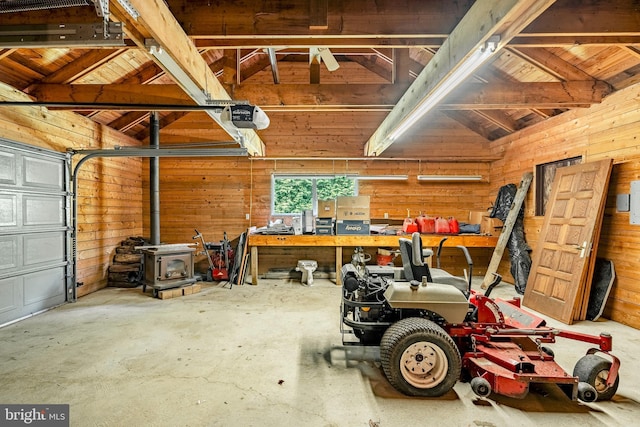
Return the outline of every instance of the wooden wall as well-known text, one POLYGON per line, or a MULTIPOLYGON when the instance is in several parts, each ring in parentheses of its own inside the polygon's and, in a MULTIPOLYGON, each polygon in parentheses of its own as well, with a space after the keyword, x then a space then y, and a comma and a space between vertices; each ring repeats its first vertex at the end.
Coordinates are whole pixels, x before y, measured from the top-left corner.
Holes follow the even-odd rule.
MULTIPOLYGON (((78 289, 78 297, 106 286, 107 270, 115 248, 125 238, 142 234, 142 209, 141 160, 123 158, 119 159, 97 159, 86 161, 79 174, 78 223, 78 281, 85 284, 78 289)), ((45 148, 53 151, 64 152, 69 148, 85 148, 89 149, 110 148, 116 145, 136 145, 137 141, 71 112, 51 111, 38 107, 0 108, 0 137, 30 145, 45 148)), ((0 100, 29 101, 28 97, 20 92, 0 83, 0 100)))
MULTIPOLYGON (((518 182, 525 171, 534 171, 535 165, 581 155, 584 163, 610 157, 615 161, 608 193, 604 222, 597 256, 613 260, 616 270, 617 278, 608 301, 604 316, 640 329, 640 286, 637 279, 640 262, 640 226, 629 224, 629 212, 616 212, 616 194, 629 194, 631 181, 640 179, 640 112, 638 108, 640 97, 640 83, 608 96, 602 104, 593 106, 588 109, 574 110, 490 144, 492 153, 503 158, 493 163, 491 169, 491 187, 495 192, 502 185, 511 182, 518 182)), ((528 243, 535 248, 544 218, 534 216, 534 202, 535 186, 529 191, 526 203, 525 231, 528 243)))
MULTIPOLYGON (((230 238, 235 238, 250 226, 266 226, 270 219, 271 176, 275 173, 346 173, 367 175, 408 174, 408 181, 362 181, 358 193, 371 196, 371 217, 382 219, 386 212, 390 219, 403 220, 409 210, 412 217, 422 213, 466 219, 469 210, 485 210, 493 201, 488 182, 464 184, 417 182, 417 174, 477 174, 489 177, 490 157, 489 142, 440 112, 432 112, 383 155, 394 160, 365 160, 364 144, 389 112, 384 110, 301 110, 276 108, 267 111, 271 122, 268 128, 258 132, 266 146, 266 159, 224 158, 161 160, 161 239, 169 243, 191 242, 195 227, 210 241, 219 241, 225 230, 230 238)), ((203 113, 191 113, 161 129, 160 144, 196 143, 219 140, 211 132, 211 118, 203 113)), ((390 82, 357 63, 344 63, 334 73, 321 66, 321 83, 350 84, 355 99, 370 95, 357 88, 359 83, 382 84, 390 82)), ((312 253, 286 250, 261 250, 261 273, 270 267, 295 266, 297 259, 307 258, 318 259, 325 267, 333 266, 334 255, 331 249, 315 249, 312 253)), ((307 84, 309 80, 309 64, 305 60, 298 63, 290 62, 279 69, 282 84, 307 84)), ((243 80, 241 85, 273 84, 271 69, 267 68, 243 80)), ((145 230, 148 230, 148 220, 145 214, 145 230)), ((260 106, 259 99, 248 99, 260 106)), ((345 249, 345 258, 350 257, 350 251, 345 249)), ((148 184, 145 165, 145 189, 148 184)), ((148 197, 145 190, 145 210, 148 197)))
MULTIPOLYGON (((267 225, 271 217, 271 178, 274 173, 312 174, 317 173, 352 173, 364 175, 408 174, 408 181, 361 181, 358 194, 371 196, 371 217, 382 221, 386 212, 391 219, 400 221, 407 216, 407 208, 413 217, 423 213, 433 216, 455 217, 465 222, 470 210, 485 210, 493 202, 488 182, 459 184, 451 183, 417 182, 417 174, 447 173, 451 174, 460 173, 489 175, 489 163, 430 163, 426 166, 420 161, 350 160, 280 160, 237 158, 212 158, 203 159, 160 159, 161 241, 168 243, 190 243, 197 228, 208 241, 219 241, 226 230, 229 239, 235 239, 250 226, 261 227, 267 225)), ((283 250, 261 250, 260 272, 264 272, 270 267, 295 267, 297 260, 305 258, 319 259, 322 268, 332 267, 335 259, 332 249, 315 249, 310 252, 283 250)), ((488 253, 478 253, 478 268, 488 264, 488 253)), ((145 230, 148 230, 148 191, 145 191, 145 230)), ((145 165, 144 180, 146 189, 148 182, 145 165)), ((345 249, 345 259, 350 259, 350 251, 345 249)), ((451 256, 451 262, 458 258, 453 254, 446 254, 451 256)))

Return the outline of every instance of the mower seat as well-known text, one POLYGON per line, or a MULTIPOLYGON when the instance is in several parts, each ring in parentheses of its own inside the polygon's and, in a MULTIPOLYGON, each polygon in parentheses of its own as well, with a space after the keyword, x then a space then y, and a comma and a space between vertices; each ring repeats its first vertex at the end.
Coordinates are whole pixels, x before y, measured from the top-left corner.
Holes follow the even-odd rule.
POLYGON ((403 268, 406 279, 410 281, 413 280, 421 281, 423 276, 427 278, 427 282, 451 285, 461 291, 467 298, 469 294, 469 284, 465 279, 455 276, 441 269, 431 269, 428 265, 424 263, 424 253, 422 249, 422 241, 419 233, 413 233, 411 240, 404 238, 399 238, 399 245, 403 264, 403 268))

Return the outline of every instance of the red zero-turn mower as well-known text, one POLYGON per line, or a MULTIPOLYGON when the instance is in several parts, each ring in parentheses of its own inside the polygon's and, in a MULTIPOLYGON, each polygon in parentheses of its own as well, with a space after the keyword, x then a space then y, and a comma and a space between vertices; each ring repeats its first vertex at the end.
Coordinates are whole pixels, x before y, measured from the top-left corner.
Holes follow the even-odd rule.
POLYGON ((471 290, 472 262, 466 247, 460 246, 470 266, 467 280, 452 275, 441 269, 429 268, 424 262, 424 257, 432 255, 430 250, 423 250, 419 233, 414 233, 411 240, 399 238, 405 281, 395 280, 399 273, 391 266, 367 266, 363 269, 353 264, 345 264, 342 268, 343 293, 341 330, 344 344, 379 345, 382 368, 391 385, 404 394, 415 396, 437 397, 447 393, 458 380, 469 381, 473 391, 480 396, 488 396, 492 393, 520 399, 527 395, 531 383, 556 383, 570 398, 588 402, 611 399, 618 389, 620 360, 612 354, 612 337, 605 333, 596 336, 547 327, 544 320, 522 309, 519 298, 509 300, 493 299, 488 296, 501 279, 498 274, 483 296, 471 290), (555 362, 553 351, 544 344, 554 343, 558 336, 595 345, 576 364, 572 374, 567 373, 555 362), (358 341, 346 341, 346 334, 354 334, 358 341))

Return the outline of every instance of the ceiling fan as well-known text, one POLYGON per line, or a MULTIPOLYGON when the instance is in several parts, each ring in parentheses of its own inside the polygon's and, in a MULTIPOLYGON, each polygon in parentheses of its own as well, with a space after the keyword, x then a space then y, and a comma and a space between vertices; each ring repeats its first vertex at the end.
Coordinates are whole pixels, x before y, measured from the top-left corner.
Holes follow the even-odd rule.
MULTIPOLYGON (((322 47, 309 47, 309 63, 319 63, 323 62, 328 71, 333 72, 339 68, 339 64, 332 52, 328 48, 322 47)), ((262 50, 268 55, 272 70, 274 82, 275 84, 279 84, 279 74, 277 64, 276 51, 283 49, 284 48, 266 48, 262 50)))
POLYGON ((309 47, 310 57, 310 62, 315 59, 322 62, 323 61, 328 71, 333 72, 339 68, 339 64, 335 57, 329 48, 319 47, 309 47))

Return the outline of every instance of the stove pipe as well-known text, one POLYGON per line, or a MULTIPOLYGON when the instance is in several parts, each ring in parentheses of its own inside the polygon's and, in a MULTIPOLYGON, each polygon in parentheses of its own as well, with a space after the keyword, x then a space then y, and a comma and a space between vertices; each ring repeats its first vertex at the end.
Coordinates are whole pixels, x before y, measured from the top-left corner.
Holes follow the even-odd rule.
MULTIPOLYGON (((153 245, 160 245, 160 214, 159 173, 159 157, 149 157, 150 175, 150 243, 153 245)), ((159 123, 158 112, 151 112, 150 117, 150 146, 153 148, 159 148, 159 123)))

